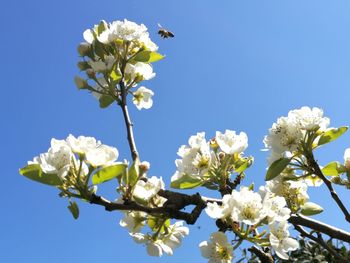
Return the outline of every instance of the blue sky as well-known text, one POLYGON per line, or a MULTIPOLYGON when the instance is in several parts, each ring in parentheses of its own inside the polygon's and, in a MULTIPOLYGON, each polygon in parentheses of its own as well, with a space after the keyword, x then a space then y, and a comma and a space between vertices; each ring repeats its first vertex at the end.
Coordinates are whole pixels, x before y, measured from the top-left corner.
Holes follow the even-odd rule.
MULTIPOLYGON (((34 156, 47 150, 51 138, 64 139, 69 134, 94 136, 103 142, 118 147, 121 158, 130 158, 121 113, 116 106, 101 111, 92 95, 76 89, 72 78, 80 72, 76 66, 78 59, 76 47, 82 40, 82 32, 102 19, 109 21, 126 18, 148 26, 152 39, 160 46, 159 50, 167 58, 155 64, 156 78, 143 84, 155 92, 154 107, 147 111, 139 111, 131 105, 131 114, 135 124, 135 135, 142 159, 151 162, 150 175, 162 176, 168 184, 175 169, 174 161, 178 147, 187 142, 189 136, 203 130, 209 139, 218 130, 232 129, 246 132, 249 137, 249 146, 246 153, 255 157, 255 164, 248 172, 245 183, 263 184, 267 154, 259 150, 263 148, 262 139, 276 118, 304 105, 321 107, 330 118, 332 126, 350 125, 350 33, 350 3, 346 1, 271 1, 234 1, 230 0, 214 1, 160 1, 77 0, 73 1, 12 1, 4 2, 0 11, 0 21, 3 26, 0 45, 1 49, 2 102, 0 108, 2 127, 0 134, 4 141, 2 145, 2 214, 0 218, 0 262, 105 262, 175 262, 184 261, 203 262, 197 246, 215 230, 214 222, 204 214, 173 257, 149 258, 144 248, 131 241, 126 230, 119 227, 120 213, 107 213, 100 207, 80 203, 81 215, 78 221, 74 221, 66 208, 67 201, 58 197, 55 189, 29 181, 18 174, 18 169, 34 156), (157 22, 170 29, 176 34, 174 39, 164 40, 157 37, 157 22)), ((329 199, 325 188, 309 191, 313 201, 322 205, 326 211, 317 218, 344 228, 348 228, 336 206, 329 199)), ((336 160, 342 161, 344 149, 350 146, 349 133, 336 142, 317 151, 316 155, 321 165, 336 160)), ((106 190, 101 190, 110 198, 114 198, 113 185, 106 185, 106 190)), ((349 196, 347 191, 336 188, 342 197, 349 196)), ((217 196, 215 192, 203 191, 206 195, 217 196)), ((344 202, 350 207, 349 198, 344 202)))

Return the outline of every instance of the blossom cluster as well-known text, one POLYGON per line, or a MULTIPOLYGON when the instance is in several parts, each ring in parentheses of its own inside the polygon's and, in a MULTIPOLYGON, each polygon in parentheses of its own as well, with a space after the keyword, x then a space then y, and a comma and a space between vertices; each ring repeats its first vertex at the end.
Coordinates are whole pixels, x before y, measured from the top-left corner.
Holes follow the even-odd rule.
POLYGON ((197 133, 189 138, 188 145, 182 145, 179 149, 177 154, 182 158, 175 161, 177 170, 171 178, 172 186, 176 186, 176 182, 180 182, 188 180, 197 180, 206 187, 209 183, 211 187, 215 186, 219 187, 221 182, 225 182, 229 175, 238 168, 237 164, 249 163, 249 166, 252 162, 252 158, 242 158, 243 151, 248 147, 248 140, 247 135, 243 132, 238 134, 234 131, 230 130, 226 130, 224 134, 218 131, 217 130, 215 138, 209 141, 206 140, 204 132, 197 133))
POLYGON ((291 153, 298 151, 300 147, 300 143, 305 140, 305 136, 308 131, 325 131, 330 122, 329 118, 323 116, 323 110, 316 107, 312 108, 307 107, 303 107, 299 109, 289 111, 288 116, 278 118, 277 122, 273 124, 269 130, 269 134, 264 139, 265 147, 271 151, 270 156, 268 160, 270 164, 282 157, 286 152, 291 153))
MULTIPOLYGON (((274 249, 277 255, 283 259, 288 259, 287 252, 298 248, 298 242, 289 237, 288 226, 287 221, 290 216, 291 212, 284 197, 279 196, 270 191, 269 187, 261 187, 259 193, 255 192, 247 187, 242 187, 239 191, 233 190, 232 194, 223 196, 222 202, 219 206, 217 203, 208 203, 206 211, 209 216, 216 219, 220 219, 228 225, 232 226, 233 231, 238 235, 253 242, 265 237, 257 233, 258 227, 262 227, 267 224, 269 231, 269 243, 274 249), (249 228, 254 228, 252 236, 244 236, 249 228)), ((228 245, 222 240, 228 240, 220 235, 216 233, 211 235, 212 243, 201 243, 200 245, 203 256, 210 258, 220 258, 225 261, 221 262, 231 262, 232 256, 232 251, 225 249, 225 254, 222 249, 228 245), (217 249, 211 249, 214 243, 217 249), (210 248, 211 253, 207 252, 210 248)))
POLYGON ((104 108, 114 102, 122 99, 122 92, 126 94, 130 92, 133 96, 133 102, 139 110, 144 108, 149 109, 153 103, 152 98, 154 92, 141 85, 136 91, 130 91, 136 87, 138 83, 144 80, 149 80, 155 77, 151 63, 163 58, 160 54, 156 53, 158 47, 150 38, 146 26, 142 24, 140 25, 125 19, 124 21, 114 21, 110 23, 102 21, 91 29, 85 30, 83 36, 85 41, 78 46, 78 51, 84 60, 78 63, 78 66, 81 70, 86 72, 87 78, 75 77, 75 82, 79 89, 86 89, 91 91, 100 102, 100 106, 104 108), (126 87, 117 87, 121 85, 126 87))
MULTIPOLYGON (((183 225, 183 221, 178 221, 171 225, 170 224, 170 219, 160 217, 156 217, 143 212, 133 211, 125 212, 125 216, 120 221, 120 225, 128 229, 130 235, 136 243, 146 245, 147 253, 151 256, 155 256, 159 257, 164 254, 172 255, 174 249, 180 246, 183 238, 189 234, 189 229, 183 225), (151 232, 142 231, 147 225, 151 232)), ((137 202, 151 208, 160 207, 165 203, 166 199, 158 195, 159 190, 164 189, 164 183, 162 179, 154 176, 150 178, 144 177, 135 184, 132 194, 132 199, 137 202)))
POLYGON ((89 172, 88 165, 90 165, 95 168, 103 166, 108 166, 114 164, 118 157, 118 150, 115 148, 104 144, 92 137, 79 136, 77 138, 70 134, 65 140, 58 140, 53 138, 51 141, 51 146, 47 152, 41 154, 33 159, 33 161, 29 161, 28 164, 39 164, 43 173, 46 174, 56 174, 63 180, 68 174, 73 172, 81 166, 80 170, 84 177, 89 172), (79 155, 78 159, 75 154, 79 155))

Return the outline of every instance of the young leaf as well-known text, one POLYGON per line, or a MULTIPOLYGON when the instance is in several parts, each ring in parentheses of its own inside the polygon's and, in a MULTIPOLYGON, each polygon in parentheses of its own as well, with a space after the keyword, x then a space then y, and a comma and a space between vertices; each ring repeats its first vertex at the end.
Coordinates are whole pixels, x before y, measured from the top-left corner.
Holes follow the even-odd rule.
POLYGON ((132 60, 139 62, 150 63, 158 61, 164 58, 165 57, 156 52, 148 51, 142 51, 137 54, 133 58, 132 60))
POLYGON ((107 181, 112 180, 112 179, 123 175, 126 171, 127 165, 124 163, 120 163, 118 164, 106 167, 103 168, 96 172, 92 177, 92 182, 94 185, 106 182, 107 181))
POLYGON ((173 188, 180 189, 189 189, 197 187, 202 185, 204 182, 201 178, 195 177, 189 176, 191 175, 184 174, 183 176, 176 180, 172 181, 170 186, 173 188))
POLYGON ((265 181, 268 181, 273 179, 279 175, 287 166, 290 163, 291 159, 292 158, 280 158, 272 163, 268 169, 266 174, 265 181))
POLYGON ((58 186, 62 184, 62 181, 57 174, 47 174, 43 173, 39 164, 31 164, 19 170, 19 173, 24 176, 32 180, 45 184, 53 186, 58 186))
POLYGON ((241 159, 236 162, 235 163, 235 172, 240 173, 244 171, 252 165, 254 159, 253 157, 249 157, 247 158, 241 159))
POLYGON ((335 140, 345 133, 348 129, 347 125, 339 128, 331 128, 327 130, 321 135, 319 140, 318 142, 318 146, 328 143, 335 140))
POLYGON ((99 103, 100 108, 106 108, 114 102, 114 100, 111 96, 105 95, 101 95, 100 99, 99 97, 99 101, 100 105, 99 103))
POLYGON ((69 204, 70 202, 70 205, 68 205, 68 208, 72 215, 73 215, 74 219, 78 219, 79 215, 79 208, 77 204, 75 204, 77 203, 73 201, 72 203, 70 200, 69 204))
POLYGON ((322 207, 315 203, 310 202, 306 202, 302 207, 301 205, 301 212, 303 215, 310 216, 318 214, 322 212, 323 212, 324 209, 322 207))
POLYGON ((323 174, 327 176, 337 176, 345 172, 346 172, 346 167, 338 162, 335 161, 328 164, 324 167, 322 169, 323 174))
POLYGON ((127 185, 134 186, 138 180, 139 174, 140 174, 139 169, 140 161, 137 159, 136 159, 131 166, 129 170, 125 173, 124 180, 125 184, 127 185))

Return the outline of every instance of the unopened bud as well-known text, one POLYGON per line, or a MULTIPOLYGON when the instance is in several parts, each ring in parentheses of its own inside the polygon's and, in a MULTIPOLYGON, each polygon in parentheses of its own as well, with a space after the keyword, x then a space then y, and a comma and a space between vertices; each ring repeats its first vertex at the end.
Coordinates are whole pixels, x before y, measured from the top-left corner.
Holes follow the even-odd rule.
POLYGON ((219 159, 221 160, 225 157, 225 153, 224 152, 220 152, 219 155, 219 159))
POLYGON ((79 54, 80 55, 82 56, 86 56, 90 53, 91 49, 91 45, 87 43, 83 42, 84 43, 80 43, 77 49, 79 54))
POLYGON ((333 177, 331 178, 331 182, 335 184, 342 185, 343 184, 342 180, 338 175, 337 177, 333 177))
POLYGON ((85 89, 89 87, 89 86, 86 80, 78 76, 75 76, 74 80, 76 85, 78 89, 85 89))
POLYGON ((146 161, 144 161, 139 165, 139 169, 140 169, 142 173, 146 173, 150 168, 150 163, 146 161))
POLYGON ((219 146, 216 141, 216 138, 215 137, 211 139, 210 142, 210 146, 215 152, 219 147, 219 146))
POLYGON ((87 76, 91 79, 95 79, 96 78, 96 74, 94 70, 90 68, 86 70, 86 72, 87 76))
POLYGON ((85 61, 79 61, 77 65, 79 69, 83 71, 88 69, 89 67, 90 69, 90 65, 85 61))

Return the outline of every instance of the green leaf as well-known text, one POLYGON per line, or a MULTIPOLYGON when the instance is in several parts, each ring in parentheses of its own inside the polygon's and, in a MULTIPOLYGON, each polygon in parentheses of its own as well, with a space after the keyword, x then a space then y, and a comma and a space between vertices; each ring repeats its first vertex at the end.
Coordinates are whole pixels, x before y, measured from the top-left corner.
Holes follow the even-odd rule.
POLYGON ((205 183, 202 179, 197 177, 193 177, 187 174, 182 175, 179 179, 172 181, 170 186, 173 188, 180 189, 189 189, 194 188, 200 186, 205 183))
POLYGON ((106 108, 111 105, 114 101, 114 98, 110 97, 112 96, 106 95, 101 95, 100 99, 99 97, 99 101, 100 105, 99 103, 100 108, 106 108))
POLYGON ((153 230, 151 231, 158 231, 159 228, 161 227, 161 228, 160 232, 164 232, 166 228, 170 226, 170 219, 166 219, 165 223, 163 218, 151 217, 149 217, 147 221, 148 226, 153 230))
POLYGON ((124 163, 120 163, 118 164, 106 167, 103 168, 96 172, 92 177, 92 182, 94 185, 106 182, 115 178, 123 175, 126 171, 127 165, 124 163))
POLYGON ((68 208, 72 215, 73 215, 74 219, 78 219, 79 215, 79 208, 76 202, 72 201, 74 202, 69 201, 70 205, 68 205, 68 208))
POLYGON ((319 140, 318 142, 318 146, 328 143, 335 140, 345 133, 348 129, 347 125, 339 128, 332 128, 328 129, 321 135, 319 140))
POLYGON ((132 60, 134 61, 141 62, 150 63, 158 61, 164 58, 165 57, 156 52, 148 51, 141 51, 134 56, 132 60))
POLYGON ((265 179, 267 181, 271 180, 279 175, 287 166, 290 163, 291 159, 292 158, 280 158, 272 163, 268 169, 265 179))
POLYGON ((212 182, 208 181, 208 182, 203 183, 202 187, 203 186, 211 190, 218 190, 219 188, 220 187, 216 184, 212 182))
POLYGON ((122 76, 120 72, 119 71, 118 69, 117 71, 115 66, 110 74, 110 78, 112 79, 113 83, 117 84, 122 78, 122 76))
POLYGON ((301 212, 303 215, 310 216, 318 214, 322 212, 323 212, 324 209, 322 207, 315 203, 311 202, 306 202, 305 204, 301 206, 301 212))
POLYGON ((98 37, 104 30, 105 32, 106 26, 106 22, 104 21, 100 21, 100 22, 97 28, 97 33, 98 37))
POLYGON ((337 176, 345 172, 346 172, 346 167, 338 162, 335 161, 328 164, 324 167, 322 169, 323 174, 327 176, 337 176))
POLYGON ((128 171, 126 172, 124 177, 124 181, 126 185, 130 185, 132 187, 137 183, 139 175, 139 167, 140 163, 139 159, 136 159, 133 163, 128 171))
POLYGON ((244 158, 237 161, 236 161, 234 165, 235 165, 235 172, 240 173, 244 171, 252 165, 254 158, 252 157, 248 157, 250 158, 244 158))
POLYGON ((57 174, 49 174, 43 173, 39 164, 31 164, 19 170, 19 173, 24 176, 32 180, 45 184, 53 186, 58 186, 62 184, 62 180, 60 178, 57 174))

